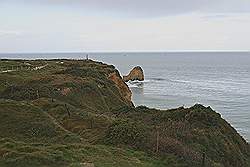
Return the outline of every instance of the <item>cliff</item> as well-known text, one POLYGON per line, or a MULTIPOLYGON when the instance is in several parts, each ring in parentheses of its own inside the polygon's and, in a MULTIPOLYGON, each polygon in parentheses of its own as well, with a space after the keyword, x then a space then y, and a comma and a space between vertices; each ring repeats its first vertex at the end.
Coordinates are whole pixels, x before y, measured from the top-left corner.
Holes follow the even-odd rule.
POLYGON ((120 93, 126 102, 131 104, 133 107, 133 104, 131 100, 132 94, 131 90, 129 88, 124 82, 119 74, 119 73, 120 72, 116 71, 112 73, 110 73, 108 78, 114 82, 118 89, 120 93))
POLYGON ((206 157, 205 162, 207 166, 236 167, 249 166, 250 152, 249 144, 217 113, 210 108, 198 104, 190 108, 180 108, 169 110, 163 110, 151 109, 143 106, 135 107, 131 100, 131 92, 114 66, 92 61, 62 60, 43 60, 29 61, 19 60, 13 61, 0 61, 0 66, 28 63, 34 67, 47 65, 43 69, 34 70, 24 69, 0 74, 0 166, 80 166, 85 163, 92 163, 96 166, 132 166, 163 166, 201 166, 204 152, 206 157))
POLYGON ((135 67, 134 67, 127 76, 123 76, 123 79, 125 82, 138 80, 139 81, 144 81, 144 74, 143 69, 139 66, 135 67))

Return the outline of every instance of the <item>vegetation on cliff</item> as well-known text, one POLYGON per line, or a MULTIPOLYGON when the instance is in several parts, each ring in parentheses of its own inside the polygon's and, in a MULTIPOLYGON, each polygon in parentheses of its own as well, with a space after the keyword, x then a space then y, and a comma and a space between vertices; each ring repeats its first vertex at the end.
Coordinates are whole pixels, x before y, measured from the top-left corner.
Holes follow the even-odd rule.
POLYGON ((85 162, 92 163, 96 166, 201 166, 205 154, 205 162, 206 166, 236 167, 249 166, 250 152, 249 144, 217 113, 210 108, 197 104, 190 108, 180 108, 169 110, 161 110, 151 109, 144 106, 135 107, 131 101, 131 92, 120 76, 119 72, 113 66, 89 60, 35 60, 31 61, 19 60, 1 60, 0 66, 10 70, 14 66, 19 66, 18 70, 0 73, 0 166, 47 166, 82 166, 85 162))

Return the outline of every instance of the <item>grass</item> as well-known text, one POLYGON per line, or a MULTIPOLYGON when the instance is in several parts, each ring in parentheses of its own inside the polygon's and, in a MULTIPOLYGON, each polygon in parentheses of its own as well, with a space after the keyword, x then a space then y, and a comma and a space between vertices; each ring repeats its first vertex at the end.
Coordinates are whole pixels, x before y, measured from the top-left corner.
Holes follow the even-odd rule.
POLYGON ((124 99, 124 93, 113 81, 109 79, 109 75, 114 72, 118 74, 114 66, 92 61, 60 60, 40 60, 32 61, 18 60, 14 61, 0 60, 0 66, 20 65, 26 62, 35 66, 47 64, 46 68, 35 71, 20 70, 13 72, 0 74, 0 166, 81 166, 86 162, 93 163, 97 166, 136 166, 140 167, 149 166, 200 166, 203 152, 206 152, 206 162, 208 166, 222 166, 233 167, 249 166, 250 154, 249 144, 217 113, 210 108, 198 104, 190 108, 179 108, 168 110, 151 109, 145 106, 133 107, 130 102, 124 99), (156 155, 156 141, 157 131, 159 135, 159 151, 156 155))
POLYGON ((115 112, 121 121, 113 123, 107 134, 106 139, 117 146, 122 145, 128 145, 133 148, 142 150, 147 152, 151 152, 155 151, 156 143, 156 131, 158 131, 160 135, 159 142, 159 149, 162 155, 170 153, 184 157, 187 161, 191 161, 192 165, 196 162, 201 162, 203 152, 205 152, 211 166, 219 165, 232 166, 248 166, 247 158, 249 160, 249 145, 226 121, 222 119, 220 115, 214 111, 209 107, 205 107, 198 104, 190 108, 180 108, 163 111, 149 108, 141 106, 136 108, 122 108, 115 112), (123 123, 125 119, 127 123, 123 123))
POLYGON ((0 140, 0 166, 12 167, 17 166, 21 167, 36 166, 73 166, 82 166, 81 163, 93 163, 97 167, 108 167, 112 166, 127 167, 162 167, 185 166, 178 158, 174 156, 170 156, 165 159, 159 159, 159 158, 150 156, 142 152, 130 150, 131 149, 122 149, 101 145, 91 145, 69 144, 65 145, 53 144, 54 145, 46 144, 29 144, 20 142, 16 142, 10 139, 4 138, 0 140))
POLYGON ((3 138, 5 137, 14 139, 18 141, 33 142, 42 142, 46 143, 51 142, 51 143, 60 142, 70 142, 68 141, 80 142, 79 137, 73 134, 65 132, 64 130, 56 126, 52 120, 41 110, 37 107, 25 102, 18 102, 10 100, 0 100, 0 137, 3 138))

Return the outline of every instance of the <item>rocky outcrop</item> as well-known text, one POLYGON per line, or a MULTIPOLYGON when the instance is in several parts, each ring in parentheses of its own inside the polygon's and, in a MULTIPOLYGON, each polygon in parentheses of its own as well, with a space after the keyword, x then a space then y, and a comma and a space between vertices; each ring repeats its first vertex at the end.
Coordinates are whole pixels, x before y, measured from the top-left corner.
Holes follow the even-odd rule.
POLYGON ((144 74, 143 70, 140 66, 136 66, 138 67, 133 68, 127 76, 123 76, 123 79, 125 82, 138 80, 139 81, 143 81, 144 79, 144 74))
POLYGON ((131 91, 127 85, 122 79, 121 76, 120 76, 118 71, 117 71, 110 73, 108 78, 114 82, 120 93, 126 102, 132 106, 133 106, 132 99, 131 101, 132 96, 132 92, 131 91))

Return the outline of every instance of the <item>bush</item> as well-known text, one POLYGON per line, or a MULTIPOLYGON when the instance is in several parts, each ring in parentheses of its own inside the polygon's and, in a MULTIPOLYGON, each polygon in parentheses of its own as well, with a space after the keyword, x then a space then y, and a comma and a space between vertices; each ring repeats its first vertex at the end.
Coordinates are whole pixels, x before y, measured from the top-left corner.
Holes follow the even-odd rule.
POLYGON ((146 126, 139 122, 133 122, 126 120, 117 120, 119 121, 115 121, 109 128, 105 137, 105 141, 107 144, 120 145, 128 145, 137 148, 144 148, 146 143, 147 143, 147 139, 149 134, 147 133, 148 131, 146 126))

